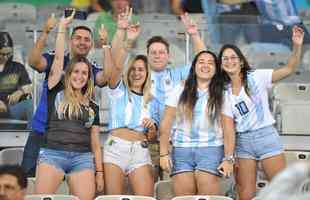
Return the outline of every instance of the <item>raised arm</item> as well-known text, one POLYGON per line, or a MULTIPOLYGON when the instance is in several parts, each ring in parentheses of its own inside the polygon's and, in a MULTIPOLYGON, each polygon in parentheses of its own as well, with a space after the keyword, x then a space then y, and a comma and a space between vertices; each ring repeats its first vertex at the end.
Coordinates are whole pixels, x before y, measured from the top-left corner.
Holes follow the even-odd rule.
POLYGON ((191 37, 193 44, 193 49, 195 54, 199 53, 201 51, 206 50, 206 47, 203 40, 202 39, 199 34, 197 23, 192 20, 189 16, 188 13, 183 14, 185 15, 181 15, 181 19, 186 30, 186 31, 191 37))
POLYGON ((66 18, 62 18, 59 23, 58 33, 57 33, 55 49, 55 54, 54 58, 49 75, 48 80, 48 88, 51 89, 58 84, 58 83, 61 79, 62 74, 64 65, 64 60, 65 42, 65 38, 67 26, 72 22, 75 11, 73 11, 71 15, 72 16, 70 16, 66 18))
POLYGON ((108 33, 103 24, 102 24, 100 29, 98 30, 98 34, 100 39, 100 43, 102 48, 103 54, 103 63, 104 69, 97 73, 96 78, 96 84, 99 86, 104 86, 108 84, 111 74, 112 64, 114 65, 112 62, 111 54, 110 50, 111 46, 108 45, 108 33))
POLYGON ((296 69, 300 62, 300 61, 302 50, 303 41, 304 37, 304 33, 303 29, 297 26, 294 26, 292 31, 292 35, 293 49, 292 53, 289 58, 287 65, 284 66, 277 69, 273 71, 272 76, 272 82, 275 82, 284 78, 292 74, 296 69))
POLYGON ((118 27, 115 35, 114 36, 112 43, 112 57, 115 64, 115 66, 112 71, 111 76, 110 82, 110 86, 115 87, 116 85, 119 81, 124 68, 125 60, 128 54, 128 49, 131 48, 134 42, 140 33, 140 28, 139 24, 129 24, 132 13, 132 9, 126 8, 126 12, 119 15, 118 18, 118 27), (127 33, 127 38, 125 41, 125 37, 127 33))
POLYGON ((49 32, 54 28, 57 22, 57 21, 54 16, 55 15, 51 15, 48 19, 43 29, 43 32, 35 43, 35 44, 30 51, 30 53, 28 56, 28 62, 31 67, 36 70, 40 72, 42 72, 44 71, 47 64, 47 62, 45 58, 42 55, 44 48, 45 47, 49 32))
POLYGON ((161 168, 165 171, 170 172, 172 167, 171 165, 171 161, 169 151, 169 142, 170 134, 173 123, 176 116, 176 108, 168 106, 166 106, 163 118, 160 124, 160 164, 161 168))

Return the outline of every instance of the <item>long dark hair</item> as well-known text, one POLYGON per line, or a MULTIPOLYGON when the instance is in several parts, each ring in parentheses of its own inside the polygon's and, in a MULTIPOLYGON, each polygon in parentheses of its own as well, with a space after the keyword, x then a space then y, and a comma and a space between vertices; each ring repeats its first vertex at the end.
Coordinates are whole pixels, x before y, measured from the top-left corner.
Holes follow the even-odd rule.
POLYGON ((0 49, 5 48, 10 48, 9 57, 8 55, 7 61, 12 61, 13 59, 13 41, 9 33, 7 32, 0 32, 0 49))
POLYGON ((180 110, 189 122, 191 122, 193 118, 193 110, 196 103, 198 99, 197 88, 198 90, 197 75, 196 77, 195 67, 199 57, 203 54, 210 54, 214 58, 215 66, 215 75, 211 79, 210 83, 208 87, 209 96, 208 101, 208 117, 210 122, 214 123, 220 114, 223 100, 223 85, 218 76, 220 72, 220 67, 219 67, 216 55, 210 51, 200 51, 195 57, 191 65, 190 71, 187 79, 185 83, 184 89, 181 95, 178 103, 180 110))
MULTIPOLYGON (((231 49, 236 53, 239 58, 241 63, 242 63, 241 68, 241 80, 246 92, 248 96, 251 96, 247 78, 248 73, 252 70, 247 60, 244 55, 238 47, 234 45, 230 44, 225 44, 221 49, 219 55, 219 64, 221 68, 222 66, 222 60, 223 52, 227 49, 231 49)), ((221 78, 224 83, 224 87, 228 87, 226 86, 231 82, 230 78, 227 73, 223 70, 221 70, 220 75, 221 78)))

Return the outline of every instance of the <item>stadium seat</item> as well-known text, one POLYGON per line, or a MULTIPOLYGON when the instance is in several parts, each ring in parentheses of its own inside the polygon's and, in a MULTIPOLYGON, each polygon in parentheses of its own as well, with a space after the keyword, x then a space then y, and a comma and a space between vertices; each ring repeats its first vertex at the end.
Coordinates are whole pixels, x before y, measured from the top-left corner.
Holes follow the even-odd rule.
POLYGON ((308 124, 308 120, 310 117, 310 84, 286 83, 280 83, 275 85, 273 89, 273 112, 276 120, 277 126, 278 131, 283 134, 304 135, 310 135, 310 127, 308 124))
POLYGON ((285 65, 291 52, 290 53, 290 49, 286 46, 281 44, 265 43, 252 43, 248 45, 243 45, 241 49, 247 58, 249 63, 253 68, 260 69, 267 69, 265 68, 273 69, 277 68, 282 65, 285 65))
POLYGON ((1 150, 0 153, 0 165, 5 164, 16 164, 20 165, 22 161, 24 148, 20 147, 16 147, 18 148, 6 148, 1 150))
POLYGON ((96 13, 92 13, 88 15, 87 20, 87 21, 92 22, 94 23, 99 15, 100 15, 100 12, 94 12, 96 13))
POLYGON ((174 66, 184 65, 186 60, 185 53, 186 48, 186 44, 185 31, 181 23, 175 20, 168 20, 164 21, 154 20, 147 21, 141 22, 141 27, 142 29, 139 38, 142 38, 137 41, 136 48, 133 49, 133 53, 138 54, 146 54, 146 41, 153 36, 159 35, 165 38, 170 44, 170 50, 171 58, 170 63, 174 66))
MULTIPOLYGON (((28 180, 27 193, 26 191, 27 195, 29 195, 34 194, 35 186, 35 177, 30 177, 26 179, 28 180)), ((69 195, 69 189, 67 184, 66 181, 63 181, 59 187, 55 194, 65 195, 69 195)))
POLYGON ((310 159, 310 152, 300 151, 285 151, 284 153, 286 160, 287 165, 290 165, 295 163, 299 161, 309 161, 310 159))
POLYGON ((35 23, 36 21, 36 9, 33 5, 29 4, 19 3, 1 3, 0 6, 0 11, 1 15, 0 17, 0 21, 14 22, 31 23, 35 23))
POLYGON ((94 199, 97 200, 156 200, 155 198, 146 196, 132 195, 101 195, 94 199))
POLYGON ((25 200, 79 200, 79 198, 75 196, 71 195, 53 195, 44 194, 40 195, 26 195, 25 200))
POLYGON ((172 198, 171 200, 233 200, 232 198, 223 196, 213 195, 203 195, 205 196, 199 195, 189 195, 187 196, 180 196, 172 198))
POLYGON ((158 200, 170 200, 174 197, 174 193, 173 191, 171 179, 167 180, 165 180, 156 182, 155 185, 155 198, 158 200))
MULTIPOLYGON (((155 187, 155 198, 158 200, 169 200, 171 199, 175 196, 173 191, 171 179, 167 180, 165 180, 156 182, 155 187)), ((234 182, 233 177, 229 178, 230 179, 222 178, 220 181, 220 194, 223 195, 233 197, 237 196, 236 195, 236 194, 234 186, 234 182)))
POLYGON ((177 20, 176 16, 172 14, 153 13, 149 13, 145 14, 140 14, 139 17, 141 23, 145 22, 160 21, 174 21, 176 22, 177 20))

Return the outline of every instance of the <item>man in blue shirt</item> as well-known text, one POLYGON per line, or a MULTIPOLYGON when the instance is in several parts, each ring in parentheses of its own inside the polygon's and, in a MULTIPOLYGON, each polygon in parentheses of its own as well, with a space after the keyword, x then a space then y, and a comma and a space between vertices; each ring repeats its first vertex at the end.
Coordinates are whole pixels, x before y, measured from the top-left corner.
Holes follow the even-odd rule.
MULTIPOLYGON (((24 170, 28 176, 34 176, 35 174, 36 161, 40 147, 44 142, 44 134, 46 129, 47 121, 47 80, 54 57, 54 52, 51 52, 42 54, 44 48, 46 43, 49 32, 53 29, 56 24, 56 20, 53 16, 48 19, 46 24, 43 29, 43 32, 31 50, 28 61, 30 66, 37 71, 45 73, 45 79, 43 83, 43 88, 39 104, 35 113, 33 117, 32 126, 32 131, 29 135, 24 151, 22 166, 24 170)), ((93 36, 91 31, 88 27, 84 26, 78 26, 73 29, 69 42, 70 53, 65 54, 64 65, 65 66, 70 62, 70 58, 79 56, 86 57, 93 46, 93 36)), ((99 86, 105 85, 107 78, 107 74, 95 64, 92 64, 95 83, 99 86)))

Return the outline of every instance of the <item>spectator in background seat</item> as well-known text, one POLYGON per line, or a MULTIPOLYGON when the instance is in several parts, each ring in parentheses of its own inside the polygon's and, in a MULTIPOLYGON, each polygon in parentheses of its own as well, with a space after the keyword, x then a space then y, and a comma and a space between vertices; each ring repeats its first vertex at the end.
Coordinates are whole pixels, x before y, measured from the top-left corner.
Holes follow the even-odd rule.
MULTIPOLYGON (((106 29, 107 29, 108 33, 108 42, 112 41, 114 35, 117 29, 117 20, 118 16, 122 13, 125 13, 126 7, 130 7, 131 1, 132 0, 110 0, 110 5, 111 3, 112 10, 108 12, 104 11, 102 11, 100 15, 98 17, 95 23, 95 36, 96 46, 100 46, 100 44, 98 32, 103 24, 106 29)), ((133 15, 131 21, 132 19, 133 24, 136 24, 138 20, 137 16, 133 15)))
POLYGON ((0 167, 0 199, 3 200, 24 200, 25 194, 26 194, 27 182, 27 178, 21 167, 17 165, 3 165, 1 166, 0 167))
MULTIPOLYGON (((2 117, 23 120, 30 120, 32 115, 32 102, 31 97, 32 85, 27 72, 23 64, 13 61, 13 41, 11 37, 8 32, 0 32, 0 116, 2 117)), ((28 128, 30 128, 30 123, 28 123, 28 128)))

